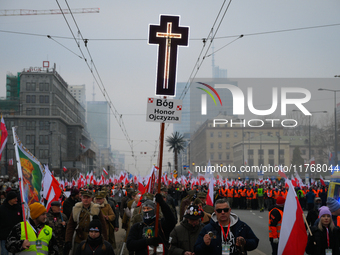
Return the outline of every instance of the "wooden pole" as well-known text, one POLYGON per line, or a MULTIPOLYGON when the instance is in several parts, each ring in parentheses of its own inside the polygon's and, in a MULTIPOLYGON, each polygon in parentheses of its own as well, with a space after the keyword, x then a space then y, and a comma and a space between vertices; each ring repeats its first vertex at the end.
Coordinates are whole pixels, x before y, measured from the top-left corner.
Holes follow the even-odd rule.
MULTIPOLYGON (((160 193, 161 185, 162 166, 163 156, 164 137, 164 135, 165 123, 163 122, 161 123, 160 138, 160 148, 159 164, 158 185, 157 189, 158 189, 157 193, 160 193)), ((159 236, 158 235, 159 221, 159 203, 157 203, 156 209, 156 213, 155 232, 155 237, 159 236)), ((154 247, 154 253, 156 253, 156 247, 154 247)))
POLYGON ((305 221, 305 225, 306 224, 310 234, 311 237, 312 235, 312 233, 309 226, 305 216, 304 213, 302 213, 304 221, 305 221))

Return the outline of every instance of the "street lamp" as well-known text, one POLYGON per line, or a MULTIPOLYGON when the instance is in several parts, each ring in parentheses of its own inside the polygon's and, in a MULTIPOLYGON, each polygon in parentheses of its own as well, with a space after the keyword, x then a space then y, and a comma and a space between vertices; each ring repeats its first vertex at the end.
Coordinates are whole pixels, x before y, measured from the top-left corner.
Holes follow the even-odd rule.
MULTIPOLYGON (((309 139, 308 137, 309 145, 309 159, 307 160, 311 160, 311 117, 312 115, 307 116, 309 117, 309 139)), ((309 113, 312 113, 310 114, 315 113, 327 113, 327 111, 314 111, 309 113)), ((300 111, 298 110, 291 110, 294 112, 300 111)))
MULTIPOLYGON (((334 93, 334 123, 335 121, 334 128, 335 140, 334 144, 335 156, 335 165, 339 164, 338 163, 338 157, 337 140, 337 128, 336 111, 336 93, 340 91, 340 90, 336 90, 320 88, 317 90, 322 91, 329 91, 334 93)), ((337 75, 334 77, 338 77, 337 75)))

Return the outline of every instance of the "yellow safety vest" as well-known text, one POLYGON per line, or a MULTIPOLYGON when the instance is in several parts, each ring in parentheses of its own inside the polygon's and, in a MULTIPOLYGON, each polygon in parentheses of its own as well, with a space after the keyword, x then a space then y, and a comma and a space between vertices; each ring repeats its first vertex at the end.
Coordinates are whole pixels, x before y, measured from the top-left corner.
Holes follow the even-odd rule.
MULTIPOLYGON (((32 226, 27 222, 26 227, 27 225, 27 233, 28 239, 30 243, 30 247, 17 254, 32 255, 48 255, 48 244, 52 237, 52 228, 46 225, 41 230, 38 234, 38 238, 32 226), (41 241, 41 247, 37 248, 36 243, 37 245, 37 240, 41 241)), ((21 240, 25 240, 26 239, 25 232, 24 222, 21 222, 21 240)))

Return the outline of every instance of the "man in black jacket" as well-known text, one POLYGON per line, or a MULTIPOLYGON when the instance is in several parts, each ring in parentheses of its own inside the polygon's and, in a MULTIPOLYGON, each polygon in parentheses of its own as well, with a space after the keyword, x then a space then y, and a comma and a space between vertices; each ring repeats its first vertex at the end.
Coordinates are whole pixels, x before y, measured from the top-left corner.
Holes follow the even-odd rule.
POLYGON ((174 216, 166 202, 163 200, 163 196, 160 194, 156 194, 156 202, 160 205, 164 218, 161 219, 158 226, 159 227, 158 236, 159 237, 155 237, 155 221, 156 217, 155 212, 155 205, 152 200, 147 200, 142 204, 143 214, 143 222, 134 224, 131 228, 127 240, 127 248, 129 252, 133 252, 137 255, 142 255, 153 254, 153 247, 156 246, 161 249, 163 248, 164 254, 167 254, 168 247, 166 247, 168 244, 168 240, 170 233, 173 229, 175 227, 176 223, 174 216))
POLYGON ((72 210, 72 209, 76 203, 80 201, 79 196, 79 190, 77 189, 72 189, 71 192, 70 196, 64 201, 63 208, 63 213, 68 217, 66 218, 70 218, 70 217, 72 210))
POLYGON ((7 196, 7 197, 4 202, 0 207, 0 231, 1 251, 1 255, 7 255, 8 251, 6 250, 5 245, 7 237, 14 226, 23 220, 22 215, 22 211, 20 206, 18 203, 18 195, 15 191, 10 191, 7 196))
POLYGON ((247 254, 247 251, 251 251, 257 248, 259 240, 247 224, 239 219, 237 215, 231 212, 230 206, 226 198, 222 198, 217 200, 215 204, 215 211, 212 216, 209 224, 204 227, 201 231, 194 246, 195 255, 204 255, 211 254, 217 255, 228 254, 232 255, 241 254, 247 254))

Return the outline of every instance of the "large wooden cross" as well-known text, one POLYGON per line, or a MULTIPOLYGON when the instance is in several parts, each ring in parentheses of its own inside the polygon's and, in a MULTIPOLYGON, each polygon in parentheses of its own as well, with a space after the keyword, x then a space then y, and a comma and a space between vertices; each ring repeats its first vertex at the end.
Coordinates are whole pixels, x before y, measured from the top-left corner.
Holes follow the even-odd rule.
POLYGON ((159 44, 158 55, 158 62, 156 84, 156 95, 175 96, 176 75, 177 69, 177 52, 178 46, 188 46, 189 31, 189 27, 179 27, 179 16, 169 16, 161 15, 160 20, 160 25, 150 25, 149 32, 149 44, 159 44))

